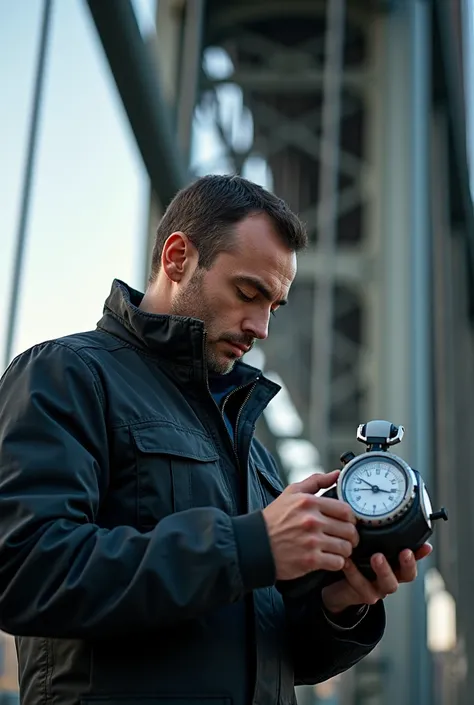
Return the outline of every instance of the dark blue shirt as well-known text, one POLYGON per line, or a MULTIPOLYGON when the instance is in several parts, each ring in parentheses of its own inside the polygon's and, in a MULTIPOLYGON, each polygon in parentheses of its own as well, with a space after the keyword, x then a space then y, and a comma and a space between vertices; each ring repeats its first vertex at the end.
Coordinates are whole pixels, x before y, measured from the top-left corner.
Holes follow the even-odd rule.
MULTIPOLYGON (((209 386, 211 393, 219 408, 222 409, 222 404, 227 396, 236 388, 236 384, 233 380, 232 372, 225 375, 209 374, 209 386)), ((234 428, 227 414, 224 414, 224 419, 232 440, 234 436, 234 428)))

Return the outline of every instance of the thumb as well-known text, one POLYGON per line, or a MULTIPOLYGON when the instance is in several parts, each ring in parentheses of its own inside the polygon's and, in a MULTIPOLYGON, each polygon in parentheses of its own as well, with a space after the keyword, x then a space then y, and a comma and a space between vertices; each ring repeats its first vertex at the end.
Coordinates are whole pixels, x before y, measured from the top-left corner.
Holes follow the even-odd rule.
POLYGON ((336 483, 340 473, 340 470, 336 470, 329 473, 317 473, 313 474, 304 480, 291 485, 291 489, 293 493, 303 493, 316 494, 321 489, 325 489, 330 487, 336 483))

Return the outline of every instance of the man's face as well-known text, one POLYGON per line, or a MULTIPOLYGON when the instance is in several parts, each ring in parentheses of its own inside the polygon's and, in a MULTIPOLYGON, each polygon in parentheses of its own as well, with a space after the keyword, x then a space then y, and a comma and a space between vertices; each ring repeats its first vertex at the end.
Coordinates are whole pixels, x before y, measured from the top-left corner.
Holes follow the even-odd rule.
POLYGON ((203 321, 206 329, 207 361, 209 371, 220 374, 225 374, 231 371, 237 360, 250 349, 256 339, 265 339, 268 334, 269 319, 279 306, 284 304, 296 272, 296 256, 280 240, 266 215, 250 215, 235 227, 235 249, 231 252, 223 252, 217 255, 211 268, 207 270, 196 268, 191 279, 176 290, 171 306, 171 314, 196 318, 203 321))

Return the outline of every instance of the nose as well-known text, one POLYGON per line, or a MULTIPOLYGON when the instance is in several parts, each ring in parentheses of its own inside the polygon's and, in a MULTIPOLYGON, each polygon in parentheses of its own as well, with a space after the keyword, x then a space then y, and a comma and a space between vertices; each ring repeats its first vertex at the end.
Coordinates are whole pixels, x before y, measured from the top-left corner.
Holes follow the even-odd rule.
POLYGON ((260 312, 247 318, 243 321, 242 328, 243 332, 250 335, 255 339, 265 340, 268 336, 269 321, 270 313, 268 312, 260 312))

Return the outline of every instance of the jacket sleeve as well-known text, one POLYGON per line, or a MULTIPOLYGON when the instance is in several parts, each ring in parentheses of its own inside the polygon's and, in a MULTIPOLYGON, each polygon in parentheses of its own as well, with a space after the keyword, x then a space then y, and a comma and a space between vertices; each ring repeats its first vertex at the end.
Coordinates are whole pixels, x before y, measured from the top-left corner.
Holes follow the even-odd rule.
MULTIPOLYGON (((379 602, 370 608, 361 621, 352 628, 342 628, 336 624, 336 619, 328 620, 323 609, 321 594, 322 586, 321 580, 314 582, 313 575, 309 574, 303 578, 284 582, 277 581, 276 588, 282 596, 285 606, 289 648, 292 656, 294 671, 295 685, 314 685, 349 669, 372 651, 384 634, 386 618, 383 602, 379 602), (298 585, 297 591, 293 588, 298 585)), ((273 480, 274 498, 283 490, 275 460, 269 452, 264 449, 265 465, 273 480)))
POLYGON ((353 628, 342 628, 330 623, 325 615, 319 590, 315 590, 300 598, 284 598, 286 610, 289 636, 289 643, 293 660, 295 679, 295 685, 312 685, 329 679, 349 669, 370 653, 382 638, 385 628, 385 610, 382 600, 370 607, 363 619, 353 628))
POLYGON ((49 342, 31 349, 13 361, 0 382, 0 629, 19 636, 82 638, 107 637, 172 625, 241 599, 249 590, 274 584, 275 570, 262 512, 232 518, 216 508, 197 508, 167 516, 151 531, 144 534, 127 525, 105 530, 97 524, 98 510, 109 485, 106 403, 100 380, 88 358, 61 342, 49 342))

